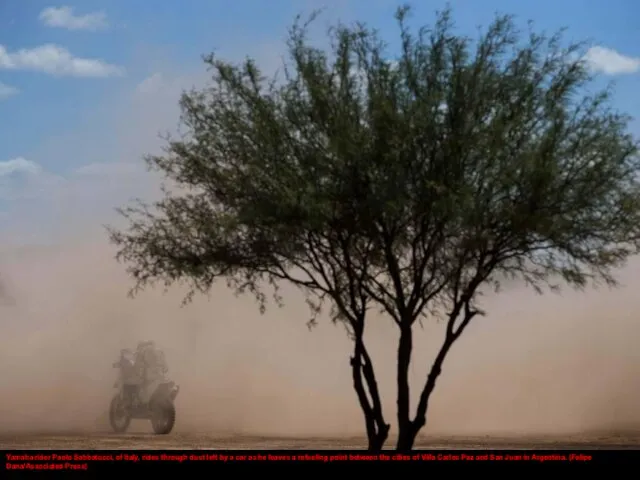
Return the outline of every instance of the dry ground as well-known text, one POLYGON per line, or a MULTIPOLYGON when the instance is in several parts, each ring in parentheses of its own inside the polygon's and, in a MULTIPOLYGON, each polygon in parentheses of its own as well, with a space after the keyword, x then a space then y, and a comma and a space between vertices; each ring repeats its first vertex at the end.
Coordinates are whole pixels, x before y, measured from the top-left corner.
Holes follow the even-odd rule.
MULTIPOLYGON (((365 444, 362 438, 331 438, 313 437, 305 438, 283 437, 267 437, 232 435, 224 436, 209 434, 174 433, 167 436, 158 436, 147 433, 133 433, 122 435, 106 433, 80 434, 43 434, 0 434, 0 449, 200 449, 324 449, 363 448, 365 444)), ((579 435, 524 437, 491 437, 487 436, 447 437, 421 437, 416 448, 425 449, 610 449, 640 449, 640 432, 622 433, 595 433, 579 435)))

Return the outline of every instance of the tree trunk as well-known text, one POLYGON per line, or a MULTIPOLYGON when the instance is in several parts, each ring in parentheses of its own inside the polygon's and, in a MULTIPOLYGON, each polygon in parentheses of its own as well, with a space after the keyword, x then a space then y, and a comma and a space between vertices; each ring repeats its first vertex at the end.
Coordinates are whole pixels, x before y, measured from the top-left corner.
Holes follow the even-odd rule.
POLYGON ((413 444, 413 440, 408 440, 415 438, 409 414, 410 408, 410 391, 408 375, 411 357, 412 347, 412 335, 411 326, 401 326, 397 357, 397 409, 398 435, 397 450, 410 450, 413 444))
POLYGON ((398 368, 397 373, 398 395, 398 420, 399 432, 396 451, 408 451, 413 448, 417 435, 426 424, 426 416, 430 397, 435 388, 436 382, 441 373, 444 361, 451 347, 464 330, 474 316, 479 315, 479 311, 471 309, 467 300, 462 300, 456 307, 449 316, 445 338, 430 370, 424 387, 419 398, 415 416, 412 421, 409 416, 410 401, 410 392, 408 380, 408 373, 412 350, 412 331, 409 323, 402 323, 398 352, 398 368), (463 307, 465 308, 464 318, 457 330, 454 329, 455 321, 463 307))
POLYGON ((355 344, 354 355, 351 359, 352 372, 354 388, 364 415, 368 441, 368 451, 375 452, 381 451, 388 436, 390 425, 385 423, 382 410, 377 384, 373 370, 372 364, 361 338, 356 338, 355 344), (371 398, 370 400, 364 385, 365 381, 371 398))
POLYGON ((388 436, 389 426, 387 426, 382 428, 382 430, 377 431, 371 435, 370 435, 368 431, 368 444, 367 451, 374 453, 378 453, 381 452, 388 436))
POLYGON ((424 424, 420 425, 420 424, 410 420, 400 434, 399 432, 396 448, 397 451, 406 452, 412 450, 416 439, 417 435, 424 424))

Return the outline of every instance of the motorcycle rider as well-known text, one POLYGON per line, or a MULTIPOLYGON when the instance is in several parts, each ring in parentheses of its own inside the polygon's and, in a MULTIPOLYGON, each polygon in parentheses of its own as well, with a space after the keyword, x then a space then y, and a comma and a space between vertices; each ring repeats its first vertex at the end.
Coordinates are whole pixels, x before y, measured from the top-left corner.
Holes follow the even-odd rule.
POLYGON ((123 393, 128 404, 132 405, 136 403, 138 398, 138 390, 140 386, 140 380, 137 374, 133 358, 133 352, 129 349, 121 349, 119 361, 114 364, 114 367, 118 367, 120 370, 120 382, 122 383, 123 393))
POLYGON ((142 388, 145 388, 160 378, 162 378, 167 371, 166 364, 164 360, 164 355, 155 345, 153 341, 138 342, 136 354, 136 369, 142 381, 142 388))

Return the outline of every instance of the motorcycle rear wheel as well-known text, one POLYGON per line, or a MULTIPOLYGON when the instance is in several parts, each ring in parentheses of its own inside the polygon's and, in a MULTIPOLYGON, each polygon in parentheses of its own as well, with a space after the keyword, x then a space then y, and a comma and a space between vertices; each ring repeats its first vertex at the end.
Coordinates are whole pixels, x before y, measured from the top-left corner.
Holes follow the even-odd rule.
POLYGON ((176 414, 175 405, 171 402, 167 402, 160 405, 155 406, 152 411, 151 420, 152 427, 155 433, 159 435, 165 435, 171 432, 175 424, 176 414))

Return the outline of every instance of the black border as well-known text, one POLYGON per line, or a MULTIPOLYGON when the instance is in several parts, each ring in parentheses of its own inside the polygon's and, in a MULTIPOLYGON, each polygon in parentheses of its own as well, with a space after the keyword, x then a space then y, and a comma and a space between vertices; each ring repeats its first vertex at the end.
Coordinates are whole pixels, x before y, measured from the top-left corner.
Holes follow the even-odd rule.
POLYGON ((348 450, 27 450, 2 450, 3 472, 20 474, 26 471, 43 471, 97 473, 136 472, 155 473, 216 472, 229 469, 238 470, 255 469, 261 473, 274 468, 283 469, 302 469, 313 471, 322 468, 344 467, 352 464, 360 470, 372 468, 372 472, 424 469, 459 467, 484 468, 520 467, 524 468, 558 466, 570 467, 615 465, 640 462, 640 450, 577 450, 424 450, 400 454, 396 452, 385 452, 374 459, 365 459, 372 455, 364 451, 348 450), (20 464, 24 468, 14 468, 20 464))

